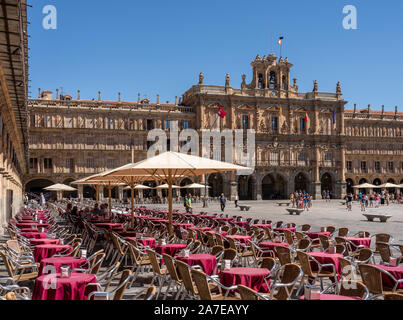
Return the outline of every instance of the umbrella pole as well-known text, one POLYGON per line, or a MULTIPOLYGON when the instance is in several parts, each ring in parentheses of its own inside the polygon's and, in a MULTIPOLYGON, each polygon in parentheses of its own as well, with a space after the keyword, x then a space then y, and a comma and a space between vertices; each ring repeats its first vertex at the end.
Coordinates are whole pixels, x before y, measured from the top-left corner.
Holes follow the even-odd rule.
POLYGON ((96 204, 98 204, 99 198, 99 187, 100 186, 96 185, 96 204))
POLYGON ((168 187, 169 205, 168 219, 169 221, 169 234, 172 235, 173 235, 172 214, 172 201, 173 203, 172 194, 172 183, 171 172, 169 172, 170 176, 168 178, 168 187))
POLYGON ((134 227, 134 185, 133 178, 131 178, 131 185, 130 183, 131 189, 131 225, 133 229, 134 227))
POLYGON ((112 204, 111 197, 111 186, 110 181, 108 186, 109 204, 109 217, 111 217, 111 212, 112 214, 111 209, 111 202, 112 204))

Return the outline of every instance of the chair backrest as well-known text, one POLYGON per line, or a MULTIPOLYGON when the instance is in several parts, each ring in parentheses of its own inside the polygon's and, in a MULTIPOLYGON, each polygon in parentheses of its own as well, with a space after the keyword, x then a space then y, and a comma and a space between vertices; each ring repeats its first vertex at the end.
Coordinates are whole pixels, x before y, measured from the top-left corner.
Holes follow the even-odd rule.
POLYGON ((282 266, 286 264, 292 263, 292 261, 291 252, 289 248, 284 246, 276 246, 275 249, 277 256, 282 266))
POLYGON ((380 233, 375 235, 376 243, 380 242, 389 243, 391 238, 391 235, 390 234, 380 233))
POLYGON ((371 257, 373 253, 371 249, 367 248, 363 248, 359 250, 358 259, 360 261, 366 261, 371 258, 371 257))
POLYGON ((278 291, 274 296, 277 300, 289 300, 293 290, 298 280, 302 274, 300 266, 296 264, 292 263, 282 266, 282 268, 284 270, 280 270, 278 274, 281 278, 280 283, 283 284, 289 284, 288 286, 284 287, 280 287, 278 291))
POLYGON ((310 230, 311 229, 311 225, 307 224, 304 224, 303 226, 302 224, 301 231, 306 232, 310 230))
POLYGON ((167 254, 162 254, 163 258, 169 274, 172 280, 178 281, 179 282, 180 280, 177 273, 175 264, 174 260, 171 256, 167 254))
POLYGON ((284 234, 287 242, 289 245, 293 245, 294 241, 294 239, 291 231, 288 230, 284 230, 284 234))
POLYGON ((225 260, 229 260, 234 261, 236 259, 237 255, 237 251, 231 248, 229 248, 224 250, 223 258, 221 259, 225 260))
POLYGON ((346 237, 348 234, 349 229, 344 227, 340 228, 339 228, 338 232, 338 236, 341 237, 346 237))
POLYGON ((121 300, 123 297, 125 289, 126 289, 132 274, 131 270, 130 270, 127 269, 122 271, 120 280, 118 285, 118 289, 115 292, 113 300, 121 300))
POLYGON ((261 262, 260 267, 268 269, 270 272, 273 269, 276 264, 276 262, 274 258, 270 257, 266 257, 261 260, 261 262))
POLYGON ((339 294, 342 296, 353 297, 358 297, 362 299, 366 298, 368 292, 366 287, 362 282, 358 281, 343 281, 341 282, 340 283, 340 290, 339 294))
POLYGON ((12 262, 7 258, 6 253, 1 247, 0 252, 0 254, 3 260, 3 262, 6 268, 7 272, 10 277, 14 277, 15 266, 13 266, 12 262))
POLYGON ((214 235, 210 232, 206 232, 207 238, 207 240, 208 238, 207 243, 209 247, 214 247, 216 244, 216 240, 215 242, 214 235))
POLYGON ((348 260, 344 258, 338 258, 339 263, 341 267, 341 274, 340 274, 342 279, 352 279, 352 278, 354 275, 353 266, 350 260, 348 260))
POLYGON ((21 248, 17 240, 8 240, 6 243, 9 248, 10 248, 17 253, 20 253, 21 252, 21 248))
POLYGON ((320 243, 323 249, 325 250, 329 248, 329 238, 325 235, 319 234, 319 237, 320 243))
POLYGON ((376 267, 372 265, 366 264, 360 264, 359 267, 360 272, 362 280, 365 285, 368 289, 370 293, 374 295, 383 293, 382 276, 380 270, 376 267))
POLYGON ((217 256, 221 254, 222 252, 223 254, 224 248, 223 246, 215 245, 217 246, 212 247, 211 251, 211 255, 217 256))
POLYGON ((299 231, 295 232, 295 236, 297 240, 305 239, 304 238, 304 234, 301 232, 297 232, 299 231))
POLYGON ((283 224, 283 221, 278 221, 276 224, 275 228, 281 228, 283 224))
POLYGON ((329 231, 332 235, 336 230, 337 229, 333 226, 328 226, 326 229, 328 233, 329 231))
POLYGON ((193 278, 195 283, 201 300, 212 300, 212 297, 209 285, 207 279, 206 274, 198 270, 192 269, 191 274, 193 278))
POLYGON ((383 242, 376 242, 377 250, 379 253, 383 262, 388 263, 390 262, 390 259, 392 255, 389 243, 383 242))
POLYGON ((227 240, 231 249, 237 250, 237 247, 234 239, 230 238, 227 238, 227 240))
POLYGON ((385 294, 384 296, 384 300, 388 301, 395 300, 403 300, 403 294, 393 293, 391 294, 385 294))
POLYGON ((300 250, 306 250, 311 245, 311 241, 310 240, 306 238, 301 238, 303 239, 298 240, 297 244, 297 248, 300 250))
POLYGON ((153 270, 156 274, 162 275, 162 273, 159 262, 158 261, 156 254, 153 250, 147 249, 146 251, 151 263, 153 270))
POLYGON ((196 293, 196 289, 194 286, 193 280, 191 275, 189 266, 185 263, 182 261, 178 261, 180 260, 176 261, 176 265, 184 286, 186 290, 191 292, 196 293))
POLYGON ((252 289, 247 287, 243 285, 238 285, 238 291, 241 297, 241 300, 261 300, 261 299, 257 294, 257 292, 252 289))
POLYGON ((104 261, 106 254, 102 251, 100 251, 95 254, 95 257, 91 266, 90 273, 95 275, 98 274, 99 271, 102 265, 103 259, 104 261))
POLYGON ((224 240, 222 236, 223 235, 217 234, 216 235, 216 244, 220 246, 225 247, 224 240))
POLYGON ((299 251, 297 251, 297 254, 298 260, 301 266, 302 272, 303 270, 304 275, 308 275, 309 277, 313 277, 312 269, 311 266, 309 256, 307 253, 299 251))
POLYGON ((157 290, 155 286, 150 286, 147 290, 145 295, 144 300, 152 300, 152 299, 156 294, 157 290))
POLYGON ((236 235, 238 232, 239 228, 235 226, 230 230, 229 234, 230 232, 230 235, 236 235))

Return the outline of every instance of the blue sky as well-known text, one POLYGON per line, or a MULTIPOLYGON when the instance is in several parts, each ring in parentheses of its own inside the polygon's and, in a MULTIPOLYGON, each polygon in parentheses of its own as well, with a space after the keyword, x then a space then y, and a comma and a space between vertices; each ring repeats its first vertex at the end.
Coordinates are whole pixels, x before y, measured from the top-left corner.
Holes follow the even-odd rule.
POLYGON ((101 89, 103 99, 117 100, 117 93, 121 91, 123 100, 136 101, 138 92, 154 101, 159 93, 161 102, 172 101, 198 82, 198 74, 203 71, 206 84, 224 85, 226 72, 230 74, 232 87, 240 87, 242 73, 247 74, 247 82, 251 82, 251 70, 250 63, 258 53, 262 56, 269 53, 271 46, 277 55, 280 50, 276 42, 279 36, 284 36, 283 56, 287 56, 293 65, 291 76, 298 78, 300 92, 312 91, 314 79, 319 81, 319 91, 335 92, 337 80, 341 82, 345 100, 349 101, 348 108, 356 102, 361 109, 371 104, 373 109, 380 109, 383 103, 387 110, 394 110, 395 104, 403 112, 403 65, 402 61, 403 43, 403 1, 397 0, 380 1, 366 0, 310 0, 266 1, 210 0, 197 1, 191 0, 156 1, 134 0, 34 0, 33 8, 29 8, 30 60, 31 97, 37 97, 38 87, 55 91, 57 87, 63 87, 64 92, 76 96, 77 89, 81 90, 81 98, 96 99, 101 89), (353 4, 358 10, 358 30, 345 30, 342 25, 343 17, 343 6, 353 4), (54 5, 57 9, 57 30, 45 30, 42 26, 43 15, 42 10, 45 5, 54 5))

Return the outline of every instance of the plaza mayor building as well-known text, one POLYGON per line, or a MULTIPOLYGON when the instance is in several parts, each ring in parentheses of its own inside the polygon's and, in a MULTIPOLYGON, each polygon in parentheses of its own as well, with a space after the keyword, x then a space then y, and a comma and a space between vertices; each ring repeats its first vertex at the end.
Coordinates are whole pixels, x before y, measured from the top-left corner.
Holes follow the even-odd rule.
MULTIPOLYGON (((403 115, 396 107, 394 112, 371 110, 370 106, 363 108, 351 107, 347 109, 340 83, 335 83, 334 92, 320 92, 317 80, 311 92, 299 92, 297 79, 291 77, 290 72, 293 65, 288 60, 271 55, 265 57, 258 56, 251 62, 253 79, 248 79, 242 74, 240 87, 235 88, 229 75, 223 75, 223 86, 204 84, 204 75, 200 73, 198 82, 173 103, 161 103, 157 94, 156 103, 142 98, 140 93, 136 102, 123 101, 119 93, 117 101, 104 101, 99 91, 97 100, 81 100, 79 89, 75 96, 39 89, 38 98, 28 100, 29 120, 29 171, 24 180, 26 192, 39 192, 42 188, 55 183, 70 183, 75 180, 109 169, 124 165, 132 161, 132 149, 136 162, 146 158, 150 142, 146 142, 149 130, 158 129, 169 131, 173 122, 177 120, 179 130, 191 128, 199 132, 204 129, 255 129, 255 172, 249 176, 237 176, 233 174, 213 174, 207 177, 210 197, 216 197, 223 192, 231 200, 238 194, 241 200, 256 200, 285 199, 296 190, 305 190, 319 200, 323 191, 329 190, 333 198, 343 198, 347 192, 354 192, 352 186, 366 182, 378 185, 388 182, 403 184, 403 115), (217 118, 220 105, 227 115, 223 118, 217 118)), ((77 197, 92 197, 96 191, 89 186, 78 186, 77 197)), ((185 179, 179 182, 182 186, 192 182, 204 182, 204 176, 195 180, 185 179)), ((123 188, 119 186, 112 194, 117 198, 123 198, 123 188)))

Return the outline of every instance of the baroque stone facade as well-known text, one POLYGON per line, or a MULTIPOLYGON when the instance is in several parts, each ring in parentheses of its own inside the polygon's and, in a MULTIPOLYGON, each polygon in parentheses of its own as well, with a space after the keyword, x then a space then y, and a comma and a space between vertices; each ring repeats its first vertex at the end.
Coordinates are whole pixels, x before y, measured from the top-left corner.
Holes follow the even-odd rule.
MULTIPOLYGON (((217 196, 222 192, 232 199, 238 192, 240 199, 284 199, 295 190, 306 190, 319 199, 323 190, 330 190, 335 198, 343 197, 350 188, 364 179, 368 182, 388 182, 403 183, 403 114, 398 112, 372 111, 368 108, 361 110, 346 110, 340 83, 335 84, 335 93, 320 92, 318 81, 314 82, 312 92, 302 93, 298 91, 297 79, 290 79, 290 70, 293 65, 286 59, 271 56, 258 57, 252 61, 253 75, 249 85, 244 74, 239 89, 233 88, 228 73, 223 80, 224 86, 204 85, 204 75, 200 73, 198 83, 184 93, 180 100, 172 104, 159 102, 153 103, 146 99, 131 102, 117 101, 103 101, 99 92, 98 101, 81 99, 79 91, 75 100, 71 95, 60 96, 57 91, 55 99, 52 92, 39 90, 38 99, 29 100, 30 126, 30 170, 25 179, 27 189, 33 191, 52 183, 66 183, 111 168, 126 164, 131 161, 131 152, 133 148, 136 162, 145 158, 148 147, 147 131, 155 128, 169 130, 173 121, 178 121, 180 129, 192 128, 198 131, 205 129, 254 129, 256 133, 256 169, 254 175, 237 177, 233 174, 222 175, 218 174, 207 176, 210 187, 210 196, 217 196), (219 118, 217 114, 220 105, 226 113, 225 119, 219 118)), ((87 196, 81 187, 78 196, 87 196)), ((122 197, 120 189, 115 196, 122 197)), ((197 180, 203 183, 204 177, 197 180)))

